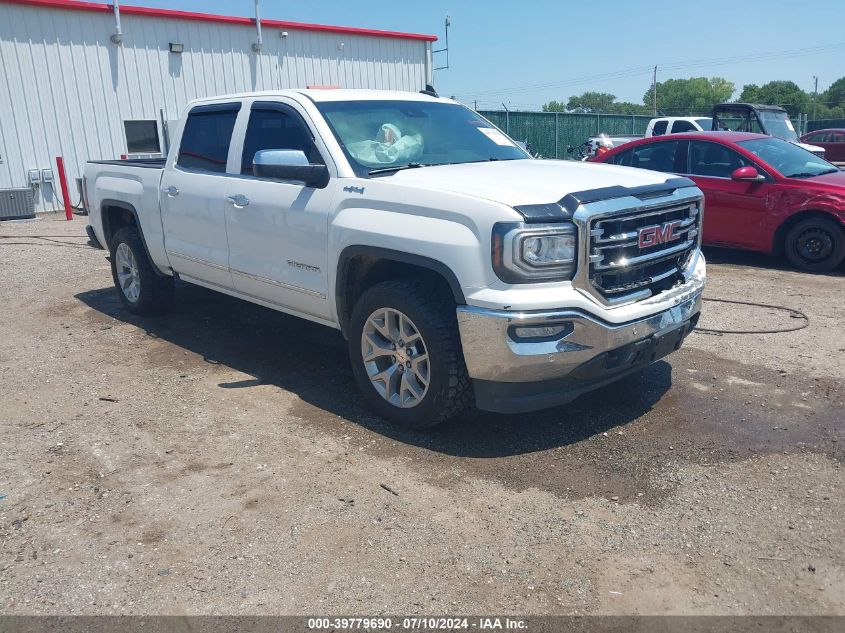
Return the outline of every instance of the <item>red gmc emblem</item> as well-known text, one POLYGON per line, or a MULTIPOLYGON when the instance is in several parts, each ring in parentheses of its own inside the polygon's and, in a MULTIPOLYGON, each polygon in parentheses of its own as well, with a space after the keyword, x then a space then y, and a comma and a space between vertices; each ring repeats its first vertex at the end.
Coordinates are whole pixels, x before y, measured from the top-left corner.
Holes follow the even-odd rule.
POLYGON ((642 249, 674 241, 680 239, 680 235, 675 234, 675 230, 683 223, 680 219, 672 222, 667 222, 661 225, 657 225, 641 228, 638 232, 638 247, 642 249))

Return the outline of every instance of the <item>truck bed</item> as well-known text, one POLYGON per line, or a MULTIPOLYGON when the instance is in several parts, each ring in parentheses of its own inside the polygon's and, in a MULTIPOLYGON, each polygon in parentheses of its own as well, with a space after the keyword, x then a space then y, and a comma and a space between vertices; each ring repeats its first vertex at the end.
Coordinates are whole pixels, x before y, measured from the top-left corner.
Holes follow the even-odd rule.
POLYGON ((111 165, 137 167, 145 168, 162 169, 164 168, 166 162, 166 158, 152 158, 148 159, 132 159, 110 160, 104 160, 88 161, 88 163, 104 165, 111 165))

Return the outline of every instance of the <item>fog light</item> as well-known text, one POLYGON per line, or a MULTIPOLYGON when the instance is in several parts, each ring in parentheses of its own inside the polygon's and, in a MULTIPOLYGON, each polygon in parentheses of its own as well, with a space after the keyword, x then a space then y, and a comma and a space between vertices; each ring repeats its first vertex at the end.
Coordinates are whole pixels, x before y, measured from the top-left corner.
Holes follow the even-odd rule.
POLYGON ((511 326, 509 333, 513 340, 521 342, 541 342, 561 339, 572 332, 573 326, 571 322, 558 323, 542 325, 520 326, 511 326))

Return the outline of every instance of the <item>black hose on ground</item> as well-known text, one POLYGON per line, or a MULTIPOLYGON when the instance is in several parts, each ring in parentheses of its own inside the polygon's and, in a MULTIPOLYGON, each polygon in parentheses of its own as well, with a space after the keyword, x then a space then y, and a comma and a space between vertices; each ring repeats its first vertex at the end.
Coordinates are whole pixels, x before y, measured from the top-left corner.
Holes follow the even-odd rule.
POLYGON ((715 298, 702 298, 705 301, 749 306, 767 308, 787 312, 791 318, 800 319, 802 322, 793 327, 768 330, 729 330, 704 328, 696 327, 695 331, 701 333, 717 335, 732 334, 771 334, 791 332, 803 329, 807 327, 809 323, 809 317, 799 310, 782 306, 773 305, 754 302, 748 302, 715 298))

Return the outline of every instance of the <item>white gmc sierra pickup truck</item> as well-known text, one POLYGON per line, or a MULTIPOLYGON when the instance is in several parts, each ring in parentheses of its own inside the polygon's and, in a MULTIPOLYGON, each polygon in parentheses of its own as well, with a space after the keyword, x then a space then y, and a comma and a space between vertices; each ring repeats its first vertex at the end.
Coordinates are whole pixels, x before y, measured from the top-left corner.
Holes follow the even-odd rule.
POLYGON ((139 314, 165 309, 173 297, 174 277, 341 330, 348 341, 353 376, 377 413, 397 424, 413 428, 431 427, 472 404, 489 411, 524 412, 558 405, 642 367, 678 348, 698 320, 706 266, 700 248, 703 196, 691 180, 609 165, 533 159, 491 123, 458 103, 426 94, 354 90, 286 90, 197 100, 188 104, 179 122, 168 157, 160 161, 97 161, 87 164, 84 181, 91 242, 109 249, 114 282, 125 308, 139 314))

